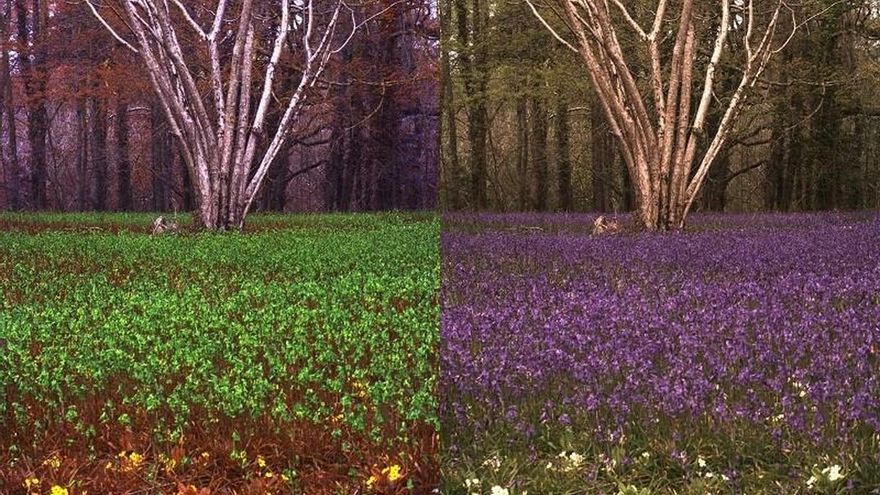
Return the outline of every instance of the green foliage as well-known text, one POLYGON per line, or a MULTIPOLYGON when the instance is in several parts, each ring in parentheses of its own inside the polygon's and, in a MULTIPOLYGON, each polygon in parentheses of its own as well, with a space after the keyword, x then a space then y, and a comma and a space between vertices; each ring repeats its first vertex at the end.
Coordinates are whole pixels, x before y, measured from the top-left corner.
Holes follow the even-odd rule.
MULTIPOLYGON (((123 231, 117 234, 48 231, 34 235, 0 232, 0 382, 6 385, 7 400, 0 400, 0 419, 10 410, 19 426, 57 417, 73 423, 83 415, 72 404, 87 404, 99 410, 101 421, 135 424, 142 415, 165 418, 166 435, 178 429, 197 411, 201 421, 268 417, 275 421, 303 420, 361 432, 383 441, 405 440, 409 428, 415 423, 436 425, 435 384, 439 319, 439 220, 428 215, 388 215, 255 216, 251 224, 269 229, 257 233, 151 236, 123 231)), ((56 223, 149 225, 152 215, 39 215, 3 214, 1 220, 56 223)))

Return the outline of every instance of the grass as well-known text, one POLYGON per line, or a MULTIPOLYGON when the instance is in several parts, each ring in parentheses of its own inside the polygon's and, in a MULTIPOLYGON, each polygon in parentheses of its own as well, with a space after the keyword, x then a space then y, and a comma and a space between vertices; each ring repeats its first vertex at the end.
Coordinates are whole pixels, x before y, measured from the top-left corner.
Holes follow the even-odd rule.
POLYGON ((6 383, 0 399, 0 492, 23 489, 26 479, 39 480, 43 492, 54 484, 69 489, 71 495, 139 490, 234 489, 241 493, 350 493, 358 489, 389 493, 426 493, 437 483, 435 385, 439 316, 439 219, 422 214, 254 216, 247 234, 145 235, 155 214, 11 214, 0 214, 0 383, 6 383))

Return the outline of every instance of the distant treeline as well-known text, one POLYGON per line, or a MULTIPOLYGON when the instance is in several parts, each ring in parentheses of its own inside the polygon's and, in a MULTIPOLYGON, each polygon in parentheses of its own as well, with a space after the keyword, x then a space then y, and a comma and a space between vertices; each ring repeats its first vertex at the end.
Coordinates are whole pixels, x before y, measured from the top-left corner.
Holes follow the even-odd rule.
MULTIPOLYGON (((0 0, 0 197, 0 209, 109 210, 189 210, 193 207, 192 186, 141 60, 118 44, 91 14, 84 3, 55 0, 0 0)), ((340 210, 429 209, 436 205, 438 177, 439 88, 436 61, 439 57, 439 27, 436 13, 428 0, 411 0, 403 3, 377 2, 356 13, 359 19, 369 19, 354 42, 346 45, 311 96, 301 124, 271 167, 256 209, 287 210, 340 210), (369 18, 373 13, 390 7, 386 14, 369 18)), ((269 127, 281 117, 278 104, 268 119, 269 127)))
MULTIPOLYGON (((441 174, 441 204, 448 209, 629 211, 634 207, 630 182, 584 68, 577 55, 561 45, 535 17, 526 2, 499 0, 440 0, 443 44, 441 67, 443 120, 441 174)), ((875 3, 867 0, 840 2, 824 1, 799 4, 794 13, 799 22, 812 19, 799 29, 785 50, 772 59, 729 140, 712 167, 696 208, 714 210, 808 210, 880 208, 880 44, 880 14, 875 3)), ((722 59, 716 88, 724 89, 739 80, 733 56, 722 59)), ((633 12, 649 20, 656 1, 625 2, 633 12)), ((698 2, 701 15, 720 15, 717 2, 698 2)), ((639 60, 629 69, 639 77, 647 73, 648 60, 639 60)), ((790 33, 791 21, 785 18, 776 36, 783 37, 790 33)), ((711 53, 697 52, 697 66, 704 67, 711 53)), ((721 113, 709 114, 709 128, 717 123, 721 113)), ((743 47, 733 45, 726 53, 742 53, 743 47)), ((621 23, 620 36, 634 36, 621 23)), ((660 49, 668 49, 673 41, 665 40, 660 49)), ((624 46, 638 40, 622 39, 624 46)))

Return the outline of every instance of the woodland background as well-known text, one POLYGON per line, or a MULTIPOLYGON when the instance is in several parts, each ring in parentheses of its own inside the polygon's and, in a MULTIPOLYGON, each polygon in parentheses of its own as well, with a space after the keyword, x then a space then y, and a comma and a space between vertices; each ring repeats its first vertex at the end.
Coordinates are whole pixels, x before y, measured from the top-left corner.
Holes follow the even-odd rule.
MULTIPOLYGON (((0 209, 49 209, 66 211, 117 210, 185 211, 194 206, 189 179, 140 60, 117 43, 91 14, 84 3, 55 0, 0 0, 0 205, 0 209)), ((290 142, 272 165, 256 209, 284 211, 350 211, 433 208, 436 204, 438 179, 439 86, 438 82, 439 30, 436 8, 427 0, 378 0, 355 5, 358 18, 369 20, 339 56, 335 57, 313 94, 290 142)), ((278 107, 267 123, 280 118, 278 107)))
MULTIPOLYGON (((524 0, 440 0, 442 42, 441 75, 443 118, 440 202, 447 209, 566 211, 630 211, 634 206, 628 177, 582 64, 539 23, 524 0)), ((809 0, 789 3, 800 21, 818 12, 825 12, 799 29, 787 49, 773 59, 728 144, 713 165, 696 209, 720 211, 787 211, 880 208, 880 3, 875 0, 809 0)), ((731 46, 719 74, 719 86, 736 85, 739 46, 731 46)), ((653 8, 655 2, 638 0, 626 3, 634 11, 653 8)), ((709 127, 720 119, 720 112, 709 116, 709 127)), ((777 36, 786 36, 791 29, 783 27, 777 36)), ((636 74, 647 69, 635 66, 631 68, 636 74)), ((709 59, 709 53, 698 53, 699 58, 709 59)))

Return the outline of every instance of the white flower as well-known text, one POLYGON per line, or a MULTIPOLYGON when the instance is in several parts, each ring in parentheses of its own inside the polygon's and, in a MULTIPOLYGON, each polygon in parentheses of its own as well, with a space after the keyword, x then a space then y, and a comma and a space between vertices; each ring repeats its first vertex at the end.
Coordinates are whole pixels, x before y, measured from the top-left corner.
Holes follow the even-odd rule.
POLYGON ((829 482, 834 482, 839 480, 845 477, 841 473, 841 469, 839 465, 833 465, 822 470, 822 474, 825 475, 829 482))
POLYGON ((723 474, 722 473, 721 478, 725 481, 730 481, 730 479, 727 475, 723 474))
POLYGON ((471 478, 469 479, 465 479, 465 487, 469 489, 473 487, 479 486, 480 482, 480 480, 476 478, 471 478))
POLYGON ((715 474, 712 472, 706 472, 704 476, 709 479, 714 478, 715 474))
POLYGON ((646 451, 641 454, 641 457, 646 460, 650 458, 650 453, 646 451))
POLYGON ((808 488, 812 488, 814 484, 819 480, 813 475, 808 479, 806 483, 808 488))
POLYGON ((508 489, 496 485, 492 487, 491 491, 491 495, 509 495, 509 493, 508 489))
POLYGON ((572 452, 568 457, 568 462, 572 468, 578 468, 582 466, 585 460, 584 456, 576 452, 572 452))
POLYGON ((707 464, 705 460, 702 456, 699 456, 697 459, 697 463, 700 468, 705 468, 707 464))
POLYGON ((496 472, 501 466, 502 462, 496 453, 495 455, 487 459, 483 463, 483 467, 491 467, 496 472))

